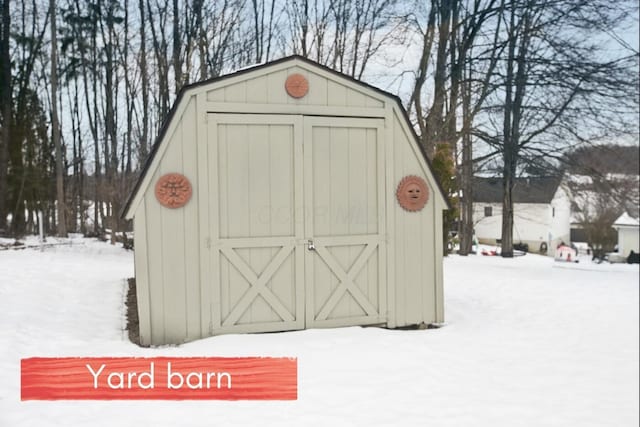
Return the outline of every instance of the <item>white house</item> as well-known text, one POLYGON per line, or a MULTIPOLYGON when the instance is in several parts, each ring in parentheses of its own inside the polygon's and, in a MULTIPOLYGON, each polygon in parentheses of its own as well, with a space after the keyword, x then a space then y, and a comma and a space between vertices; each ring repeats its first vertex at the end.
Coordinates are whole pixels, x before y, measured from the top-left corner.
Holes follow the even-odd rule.
MULTIPOLYGON (((513 235, 514 243, 527 243, 531 252, 539 252, 554 255, 556 247, 562 242, 570 243, 570 213, 571 205, 568 193, 562 184, 562 176, 555 177, 541 177, 517 178, 513 189, 514 209, 514 226, 513 235)), ((476 237, 480 243, 495 244, 501 239, 503 186, 501 178, 487 178, 475 177, 473 185, 473 202, 474 211, 473 218, 476 237)))
POLYGON ((614 222, 613 227, 618 232, 618 253, 627 258, 632 250, 634 253, 640 253, 640 246, 639 231, 640 223, 639 218, 634 218, 625 212, 614 222))

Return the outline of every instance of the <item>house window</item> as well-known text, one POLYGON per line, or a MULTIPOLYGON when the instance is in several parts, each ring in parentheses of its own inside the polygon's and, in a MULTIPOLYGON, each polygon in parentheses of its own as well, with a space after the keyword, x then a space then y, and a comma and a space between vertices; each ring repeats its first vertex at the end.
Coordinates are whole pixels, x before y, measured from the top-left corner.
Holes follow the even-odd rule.
POLYGON ((555 217, 555 207, 552 207, 552 217, 555 217))
POLYGON ((485 206, 484 209, 484 216, 487 217, 493 216, 492 215, 492 207, 490 206, 485 206))

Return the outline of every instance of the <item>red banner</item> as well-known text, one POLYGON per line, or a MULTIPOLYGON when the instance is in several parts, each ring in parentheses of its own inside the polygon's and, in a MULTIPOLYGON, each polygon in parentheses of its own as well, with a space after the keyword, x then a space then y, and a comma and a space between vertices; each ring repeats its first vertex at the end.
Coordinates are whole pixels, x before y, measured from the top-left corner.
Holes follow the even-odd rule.
POLYGON ((203 357, 172 358, 167 357, 145 358, 121 357, 117 358, 30 358, 21 360, 21 400, 297 400, 297 358, 271 358, 249 357, 237 358, 203 357))

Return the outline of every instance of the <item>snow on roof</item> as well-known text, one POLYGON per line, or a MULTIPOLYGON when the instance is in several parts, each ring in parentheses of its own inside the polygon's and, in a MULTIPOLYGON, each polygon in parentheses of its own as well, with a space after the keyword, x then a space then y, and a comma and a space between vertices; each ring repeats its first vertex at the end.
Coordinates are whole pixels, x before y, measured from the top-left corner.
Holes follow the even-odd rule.
POLYGON ((631 216, 626 212, 624 212, 613 224, 614 227, 619 226, 633 226, 637 227, 640 226, 640 222, 638 218, 634 218, 631 216))

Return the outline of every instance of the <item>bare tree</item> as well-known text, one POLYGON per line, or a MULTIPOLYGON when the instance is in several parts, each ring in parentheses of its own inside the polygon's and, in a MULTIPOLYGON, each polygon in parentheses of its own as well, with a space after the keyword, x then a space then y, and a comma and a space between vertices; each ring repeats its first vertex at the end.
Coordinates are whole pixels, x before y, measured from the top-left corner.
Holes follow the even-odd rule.
POLYGON ((415 119, 420 132, 421 143, 437 167, 451 164, 450 160, 437 156, 448 156, 456 160, 457 168, 445 167, 436 171, 441 182, 446 182, 454 210, 447 213, 444 222, 446 236, 457 214, 458 187, 462 188, 460 232, 461 238, 461 254, 470 252, 473 228, 471 199, 472 188, 471 183, 473 167, 472 132, 475 119, 491 91, 491 82, 501 47, 500 41, 488 35, 500 29, 500 21, 496 17, 500 10, 500 2, 495 0, 473 1, 448 0, 430 2, 424 25, 417 17, 413 25, 419 32, 422 47, 420 60, 415 73, 415 81, 407 109, 415 112, 415 119))
POLYGON ((615 6, 603 1, 579 2, 520 0, 508 2, 503 15, 505 41, 507 47, 494 83, 500 89, 493 92, 493 104, 486 111, 484 131, 477 134, 499 154, 502 163, 503 191, 502 257, 513 257, 513 204, 512 193, 515 177, 529 158, 560 156, 562 151, 572 144, 592 140, 596 131, 606 133, 626 131, 624 121, 637 106, 630 105, 624 94, 633 90, 633 81, 637 82, 637 57, 612 58, 603 53, 605 48, 601 39, 592 35, 601 27, 612 29, 617 26, 628 9, 629 3, 619 2, 615 6))
POLYGON ((286 38, 287 43, 285 49, 302 56, 315 59, 319 63, 327 63, 328 48, 325 46, 327 38, 326 36, 330 20, 331 11, 329 7, 329 2, 318 0, 293 0, 286 3, 285 10, 291 32, 290 37, 286 38))
POLYGON ((149 133, 149 83, 147 65, 146 34, 145 25, 145 9, 144 0, 138 0, 138 8, 140 20, 140 29, 139 33, 140 41, 139 64, 142 89, 142 127, 138 149, 139 157, 142 161, 146 158, 148 153, 149 133))
POLYGON ((0 103, 2 106, 0 126, 2 126, 0 136, 0 232, 6 230, 7 226, 7 221, 6 196, 8 192, 7 174, 8 164, 9 142, 11 137, 10 130, 12 111, 11 57, 10 56, 10 28, 11 24, 10 13, 10 0, 2 0, 2 17, 0 27, 0 70, 0 103))
POLYGON ((67 237, 66 216, 66 205, 64 189, 64 169, 62 145, 60 139, 60 131, 58 119, 58 108, 57 104, 58 86, 57 54, 56 7, 55 0, 50 0, 49 4, 51 39, 51 73, 50 77, 51 91, 51 115, 52 119, 51 126, 52 138, 55 149, 56 165, 56 191, 57 197, 58 229, 57 233, 59 237, 67 237))

